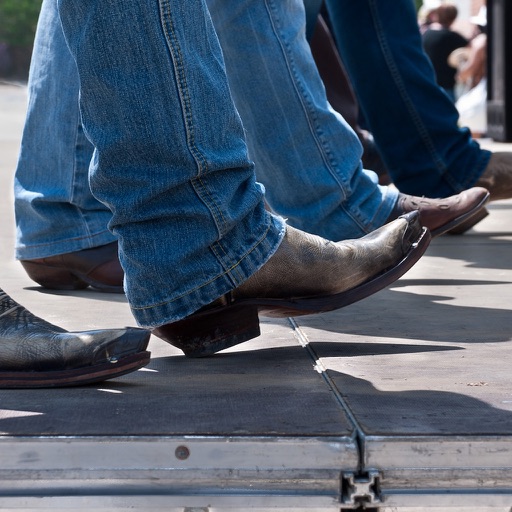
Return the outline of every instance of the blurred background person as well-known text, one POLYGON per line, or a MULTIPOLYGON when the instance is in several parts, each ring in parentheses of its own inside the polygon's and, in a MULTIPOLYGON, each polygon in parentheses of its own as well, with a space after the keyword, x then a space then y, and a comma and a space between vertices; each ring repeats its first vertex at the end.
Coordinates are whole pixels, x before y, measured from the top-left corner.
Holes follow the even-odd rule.
POLYGON ((443 88, 452 100, 455 101, 455 90, 457 69, 451 66, 448 60, 451 53, 459 48, 468 46, 469 41, 459 33, 451 29, 458 15, 458 10, 456 6, 452 4, 443 4, 438 7, 432 12, 431 17, 432 21, 422 35, 423 46, 434 68, 438 85, 443 88))

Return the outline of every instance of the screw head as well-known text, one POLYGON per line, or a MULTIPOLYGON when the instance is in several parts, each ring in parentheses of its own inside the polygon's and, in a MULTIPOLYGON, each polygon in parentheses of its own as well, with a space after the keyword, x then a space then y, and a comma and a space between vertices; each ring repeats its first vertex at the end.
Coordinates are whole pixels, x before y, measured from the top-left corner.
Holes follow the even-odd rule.
POLYGON ((180 460, 187 460, 190 455, 190 451, 187 446, 181 445, 176 448, 175 453, 176 458, 180 460))

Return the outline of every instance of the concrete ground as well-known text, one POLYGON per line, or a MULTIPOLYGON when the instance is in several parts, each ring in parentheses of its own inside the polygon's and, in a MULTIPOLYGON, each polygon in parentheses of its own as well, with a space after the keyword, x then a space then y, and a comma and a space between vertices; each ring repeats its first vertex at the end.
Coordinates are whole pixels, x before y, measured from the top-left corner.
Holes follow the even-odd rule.
MULTIPOLYGON (((341 455, 340 469, 363 475, 374 469, 380 480, 379 499, 384 500, 383 510, 419 510, 417 501, 403 497, 422 488, 423 495, 435 495, 430 504, 446 511, 445 491, 464 486, 460 504, 477 504, 475 510, 484 510, 489 494, 486 489, 501 489, 492 510, 510 510, 512 503, 512 394, 510 366, 512 359, 512 200, 491 203, 489 216, 464 236, 444 236, 434 240, 421 261, 394 285, 361 302, 332 313, 286 320, 263 319, 261 336, 214 358, 198 361, 186 360, 178 350, 153 337, 149 345, 153 358, 147 368, 104 384, 68 390, 0 391, 0 445, 16 451, 16 440, 89 436, 148 436, 169 439, 205 437, 271 439, 276 442, 292 439, 347 439, 347 451, 341 455)), ((135 325, 124 297, 87 291, 49 293, 32 282, 13 258, 14 230, 12 184, 24 115, 26 91, 22 86, 0 85, 0 287, 34 313, 69 330, 135 325)), ((8 509, 12 504, 1 477, 17 468, 0 462, 0 509, 8 509)), ((484 140, 481 145, 498 150, 512 150, 512 146, 484 140)), ((336 500, 319 504, 317 510, 339 510, 336 500)), ((30 479, 42 468, 33 463, 30 479)), ((183 506, 198 507, 195 501, 183 506)))

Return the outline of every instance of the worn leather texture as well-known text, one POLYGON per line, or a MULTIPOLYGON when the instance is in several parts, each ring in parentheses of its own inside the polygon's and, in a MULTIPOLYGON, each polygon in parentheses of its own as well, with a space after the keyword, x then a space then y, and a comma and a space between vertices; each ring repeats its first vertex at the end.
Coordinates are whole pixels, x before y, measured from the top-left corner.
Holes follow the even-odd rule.
POLYGON ((136 328, 106 329, 78 332, 69 332, 38 317, 16 302, 0 288, 0 371, 52 371, 86 367, 108 362, 113 362, 122 357, 145 350, 149 340, 149 331, 136 328))

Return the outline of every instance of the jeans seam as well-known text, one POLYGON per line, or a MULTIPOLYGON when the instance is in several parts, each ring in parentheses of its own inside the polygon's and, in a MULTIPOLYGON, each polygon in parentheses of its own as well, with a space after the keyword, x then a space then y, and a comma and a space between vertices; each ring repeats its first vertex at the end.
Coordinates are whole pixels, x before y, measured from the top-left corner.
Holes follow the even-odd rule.
POLYGON ((275 10, 272 5, 272 0, 265 0, 265 5, 273 31, 283 54, 293 87, 297 94, 298 101, 302 106, 305 117, 310 128, 310 132, 323 161, 331 176, 338 184, 342 200, 337 207, 343 210, 363 232, 366 232, 366 227, 343 205, 347 198, 345 190, 345 184, 341 181, 338 173, 331 163, 330 158, 331 152, 326 145, 316 118, 302 89, 299 85, 300 81, 295 69, 294 60, 289 51, 289 46, 280 36, 277 24, 278 22, 275 10))
POLYGON ((196 144, 195 133, 192 118, 190 96, 183 63, 184 60, 172 20, 170 5, 168 0, 159 0, 161 17, 161 23, 173 65, 178 93, 180 98, 180 103, 183 116, 187 142, 187 146, 197 166, 197 176, 191 180, 191 185, 204 203, 213 217, 219 234, 223 233, 222 225, 226 225, 222 212, 211 195, 201 178, 202 175, 208 172, 208 163, 204 156, 198 148, 196 144), (196 187, 197 183, 201 187, 196 187), (219 223, 219 215, 221 219, 219 223))
MULTIPOLYGON (((162 306, 175 303, 177 301, 213 283, 219 279, 227 275, 239 267, 240 263, 262 244, 266 238, 271 228, 271 224, 268 224, 266 229, 255 245, 251 246, 250 250, 245 252, 238 260, 237 262, 228 269, 206 282, 178 296, 171 300, 164 301, 156 304, 141 307, 131 306, 131 309, 135 311, 143 311, 162 306)), ((218 257, 213 248, 213 246, 210 246, 216 257, 218 257)), ((234 283, 236 288, 239 283, 234 283)))
MULTIPOLYGON (((62 241, 64 242, 68 242, 84 240, 86 239, 89 240, 98 236, 102 235, 106 233, 112 234, 110 230, 106 229, 96 233, 91 233, 86 236, 72 237, 62 241)), ((38 248, 51 246, 56 244, 55 240, 51 242, 44 243, 38 244, 32 244, 28 246, 23 246, 30 248, 38 248)), ((93 245, 92 247, 97 247, 93 245)))
MULTIPOLYGON (((77 161, 78 149, 78 143, 80 120, 80 114, 77 106, 77 121, 74 125, 74 132, 73 171, 72 176, 71 191, 70 204, 75 206, 75 209, 79 216, 81 220, 87 235, 80 238, 90 238, 92 234, 85 216, 83 213, 82 208, 78 207, 75 203, 76 179, 77 174, 77 170, 79 166, 77 161)), ((89 186, 89 182, 87 179, 87 186, 89 186)))
POLYGON ((197 176, 197 177, 191 180, 191 184, 198 196, 204 203, 213 217, 218 233, 220 236, 224 235, 226 230, 221 228, 221 226, 226 226, 227 224, 221 210, 217 207, 216 203, 207 187, 204 182, 201 176, 197 176), (219 221, 218 216, 222 217, 219 221))
POLYGON ((183 64, 184 60, 172 20, 170 5, 168 0, 159 0, 161 17, 161 24, 173 64, 180 101, 184 122, 187 140, 187 146, 197 165, 197 170, 200 175, 207 170, 207 164, 203 156, 195 144, 195 136, 192 121, 190 96, 188 92, 188 86, 185 75, 183 64))
MULTIPOLYGON (((211 245, 210 248, 216 257, 218 261, 223 261, 228 258, 227 253, 221 243, 218 242, 211 245), (219 253, 222 252, 222 254, 219 253)), ((236 278, 237 276, 236 282, 241 281, 243 277, 238 271, 238 267, 239 261, 236 265, 232 266, 229 270, 227 268, 225 272, 231 272, 236 273, 236 278)))
MULTIPOLYGON (((277 18, 275 10, 272 6, 272 1, 265 0, 265 4, 270 20, 272 28, 283 54, 290 77, 295 91, 296 91, 299 102, 303 107, 303 111, 306 117, 312 135, 326 165, 334 179, 339 182, 337 173, 332 169, 329 157, 330 151, 324 145, 320 138, 320 130, 315 118, 310 109, 306 98, 298 84, 298 78, 293 63, 293 58, 290 54, 288 45, 280 36, 276 21, 277 18)), ((347 198, 342 184, 340 182, 343 199, 347 198)))

